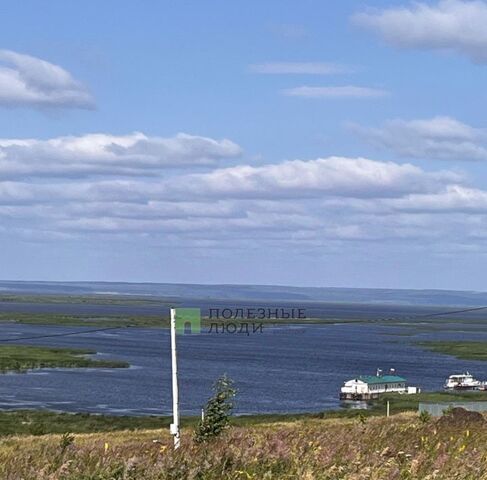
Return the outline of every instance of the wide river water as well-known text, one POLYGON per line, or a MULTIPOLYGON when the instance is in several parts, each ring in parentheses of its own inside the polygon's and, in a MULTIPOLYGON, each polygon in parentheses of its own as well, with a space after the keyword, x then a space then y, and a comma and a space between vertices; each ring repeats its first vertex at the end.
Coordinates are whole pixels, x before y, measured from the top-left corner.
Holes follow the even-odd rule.
MULTIPOLYGON (((461 360, 427 351, 415 345, 414 341, 425 339, 456 339, 487 340, 487 333, 463 331, 418 334, 413 337, 401 334, 401 328, 366 324, 336 324, 332 325, 291 325, 280 327, 264 327, 263 332, 249 335, 207 333, 178 336, 181 407, 183 414, 197 414, 209 395, 212 382, 224 372, 235 380, 238 391, 236 413, 258 413, 320 411, 339 407, 338 394, 343 381, 361 374, 374 374, 377 368, 387 369, 393 367, 413 385, 419 386, 424 390, 440 390, 447 375, 468 370, 481 379, 487 379, 487 363, 461 360)), ((22 374, 0 375, 0 409, 21 408, 46 408, 59 410, 122 414, 169 414, 171 410, 170 345, 168 330, 134 328, 92 333, 90 328, 1 324, 0 329, 0 342, 6 339, 85 331, 80 335, 23 341, 19 343, 96 349, 100 358, 113 358, 128 361, 132 367, 125 369, 51 369, 22 374)))

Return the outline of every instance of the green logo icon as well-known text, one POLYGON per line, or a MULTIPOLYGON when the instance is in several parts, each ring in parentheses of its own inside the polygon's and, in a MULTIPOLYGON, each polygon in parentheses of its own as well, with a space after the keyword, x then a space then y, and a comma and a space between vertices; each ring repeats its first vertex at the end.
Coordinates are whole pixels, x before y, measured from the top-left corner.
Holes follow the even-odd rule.
POLYGON ((175 311, 175 316, 176 330, 177 334, 183 334, 186 332, 186 328, 189 327, 192 334, 199 333, 201 332, 201 314, 200 309, 196 308, 176 308, 175 311))

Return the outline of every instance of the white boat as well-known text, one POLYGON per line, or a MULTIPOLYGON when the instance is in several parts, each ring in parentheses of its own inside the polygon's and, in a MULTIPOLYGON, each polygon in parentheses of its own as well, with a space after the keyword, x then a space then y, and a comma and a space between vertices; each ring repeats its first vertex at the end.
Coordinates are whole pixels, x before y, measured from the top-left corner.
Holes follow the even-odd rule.
POLYGON ((469 372, 466 372, 462 374, 454 374, 449 376, 445 383, 444 388, 448 390, 478 390, 484 387, 484 383, 474 378, 469 372))

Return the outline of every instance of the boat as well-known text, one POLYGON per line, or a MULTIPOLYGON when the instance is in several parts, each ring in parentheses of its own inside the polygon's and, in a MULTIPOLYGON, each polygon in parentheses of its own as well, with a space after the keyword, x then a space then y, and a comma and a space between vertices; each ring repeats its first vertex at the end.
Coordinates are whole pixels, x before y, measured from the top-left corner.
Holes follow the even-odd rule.
POLYGON ((340 400, 364 401, 377 399, 381 395, 387 393, 415 394, 420 392, 420 388, 408 386, 406 379, 395 374, 395 370, 391 369, 389 374, 383 374, 382 370, 378 369, 376 375, 359 375, 345 382, 341 388, 340 393, 340 400))
POLYGON ((445 383, 444 388, 447 390, 479 390, 485 387, 484 383, 476 379, 468 371, 462 374, 454 374, 449 376, 445 383))

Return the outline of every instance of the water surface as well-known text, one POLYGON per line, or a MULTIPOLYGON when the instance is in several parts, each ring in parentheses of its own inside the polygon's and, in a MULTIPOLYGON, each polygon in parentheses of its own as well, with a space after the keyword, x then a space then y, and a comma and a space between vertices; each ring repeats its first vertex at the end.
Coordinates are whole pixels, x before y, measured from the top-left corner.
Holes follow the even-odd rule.
MULTIPOLYGON (((487 379, 487 364, 483 362, 465 361, 423 350, 411 343, 413 339, 487 339, 486 333, 450 332, 419 334, 414 337, 398 335, 399 328, 369 324, 337 324, 333 325, 291 325, 279 327, 265 327, 262 334, 212 334, 178 336, 180 377, 181 408, 183 414, 197 414, 209 395, 212 382, 224 372, 234 379, 238 388, 237 413, 257 413, 319 411, 339 407, 338 393, 343 381, 360 374, 373 374, 378 367, 385 369, 394 367, 398 373, 425 390, 440 390, 447 375, 467 369, 482 379, 487 379)), ((169 330, 133 328, 105 332, 89 333, 90 328, 2 324, 0 328, 0 341, 4 339, 74 332, 88 332, 79 335, 27 341, 19 343, 96 349, 100 356, 128 361, 132 366, 128 369, 53 369, 37 371, 27 374, 0 375, 0 408, 47 408, 60 410, 120 414, 169 414, 171 410, 169 330)))

